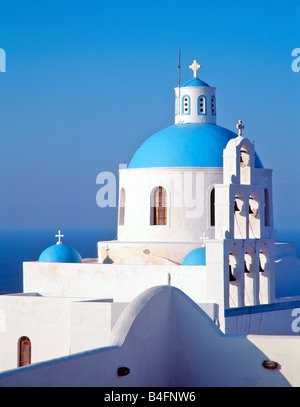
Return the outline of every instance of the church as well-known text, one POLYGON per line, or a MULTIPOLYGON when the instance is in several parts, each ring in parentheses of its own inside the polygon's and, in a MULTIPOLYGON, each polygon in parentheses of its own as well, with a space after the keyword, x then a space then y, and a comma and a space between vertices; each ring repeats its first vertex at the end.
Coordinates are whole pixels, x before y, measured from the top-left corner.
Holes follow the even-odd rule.
POLYGON ((256 152, 252 134, 247 134, 247 125, 237 118, 236 133, 217 125, 217 89, 198 78, 199 64, 194 60, 189 67, 194 74, 189 81, 175 88, 175 124, 155 133, 138 148, 127 167, 119 170, 118 230, 116 240, 97 242, 98 259, 83 259, 76 249, 65 244, 68 238, 58 231, 57 242, 43 251, 38 260, 23 263, 23 293, 0 295, 0 386, 119 386, 123 387, 168 386, 173 387, 196 386, 299 386, 300 278, 300 261, 296 256, 296 246, 291 243, 277 242, 273 216, 272 170, 263 167, 263 152, 256 152))

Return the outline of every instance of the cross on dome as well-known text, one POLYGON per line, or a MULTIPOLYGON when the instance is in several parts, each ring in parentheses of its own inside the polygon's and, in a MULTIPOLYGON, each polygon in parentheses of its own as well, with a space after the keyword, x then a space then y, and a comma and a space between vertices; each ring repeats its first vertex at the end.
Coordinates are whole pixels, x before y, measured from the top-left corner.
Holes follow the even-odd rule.
POLYGON ((56 244, 62 244, 61 239, 61 238, 65 236, 62 234, 61 233, 61 232, 59 229, 58 234, 55 235, 56 238, 57 236, 59 240, 58 241, 56 244))
POLYGON ((193 75, 196 79, 197 75, 197 70, 201 68, 201 65, 198 64, 196 60, 194 60, 192 64, 188 67, 192 70, 193 70, 193 75))
POLYGON ((239 120, 238 125, 237 123, 236 127, 238 130, 238 135, 241 136, 242 136, 242 132, 244 129, 244 125, 242 124, 242 120, 239 120))

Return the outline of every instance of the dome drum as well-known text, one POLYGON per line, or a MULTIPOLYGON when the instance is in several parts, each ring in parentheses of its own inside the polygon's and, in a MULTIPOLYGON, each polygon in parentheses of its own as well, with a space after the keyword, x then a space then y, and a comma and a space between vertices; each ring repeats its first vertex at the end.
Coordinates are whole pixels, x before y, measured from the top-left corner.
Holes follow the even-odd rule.
POLYGON ((216 105, 215 88, 207 86, 185 86, 180 88, 175 88, 175 124, 182 123, 203 123, 216 124, 216 105))

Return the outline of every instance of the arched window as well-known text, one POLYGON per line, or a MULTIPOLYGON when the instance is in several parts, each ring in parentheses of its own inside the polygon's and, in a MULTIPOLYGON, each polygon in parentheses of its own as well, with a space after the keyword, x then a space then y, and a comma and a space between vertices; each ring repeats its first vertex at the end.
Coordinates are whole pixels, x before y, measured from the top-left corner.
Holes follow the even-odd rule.
POLYGON ((212 115, 216 115, 216 101, 215 96, 212 96, 211 101, 211 107, 212 115))
POLYGON ((211 191, 210 196, 210 226, 215 226, 215 189, 214 187, 211 191))
POLYGON ((119 225, 124 225, 125 217, 125 191, 123 187, 120 192, 119 212, 119 225))
POLYGON ((151 207, 151 225, 167 225, 167 196, 166 191, 161 185, 154 190, 153 198, 152 196, 151 202, 152 200, 151 207))
POLYGON ((19 367, 20 367, 32 364, 31 363, 31 343, 29 338, 25 336, 24 336, 20 338, 19 343, 19 367))
POLYGON ((198 114, 201 115, 206 115, 206 97, 203 95, 202 95, 198 97, 198 114))
POLYGON ((182 114, 187 115, 185 114, 190 114, 190 97, 188 95, 184 95, 182 99, 182 114))

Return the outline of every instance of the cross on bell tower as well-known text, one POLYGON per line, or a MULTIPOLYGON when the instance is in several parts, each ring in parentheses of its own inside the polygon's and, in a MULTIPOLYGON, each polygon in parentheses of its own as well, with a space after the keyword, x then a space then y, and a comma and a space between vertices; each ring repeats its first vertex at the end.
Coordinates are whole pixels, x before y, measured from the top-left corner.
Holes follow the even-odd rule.
POLYGON ((244 129, 244 125, 242 124, 242 120, 239 120, 237 125, 236 126, 237 130, 238 128, 238 136, 242 137, 242 132, 244 129))
POLYGON ((193 70, 193 75, 196 79, 197 76, 197 73, 198 69, 202 68, 200 67, 202 66, 198 64, 196 60, 194 60, 192 64, 188 67, 192 70, 193 70))

